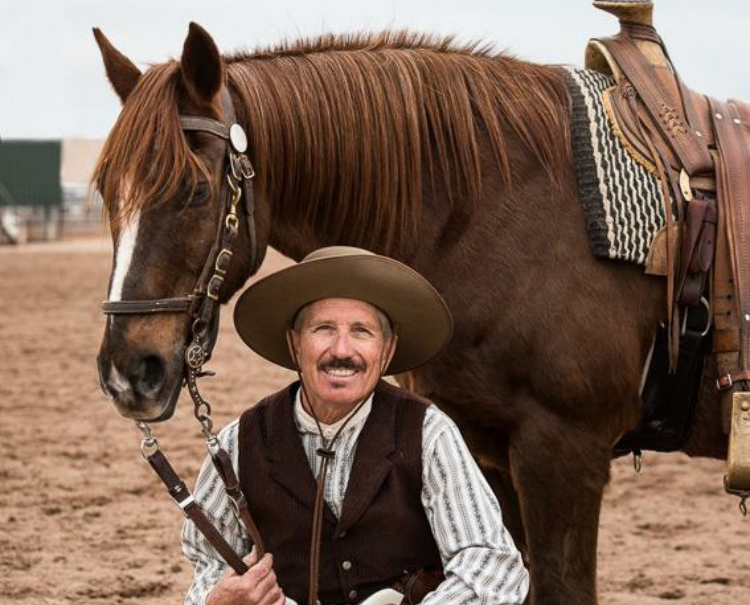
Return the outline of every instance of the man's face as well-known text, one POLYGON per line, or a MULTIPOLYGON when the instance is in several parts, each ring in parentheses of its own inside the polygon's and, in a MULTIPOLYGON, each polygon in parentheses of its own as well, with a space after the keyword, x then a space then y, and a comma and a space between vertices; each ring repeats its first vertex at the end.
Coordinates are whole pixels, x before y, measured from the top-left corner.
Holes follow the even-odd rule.
POLYGON ((330 298, 311 303, 305 311, 298 331, 292 331, 293 342, 307 392, 314 405, 341 407, 343 411, 354 406, 372 391, 391 357, 395 346, 391 346, 394 337, 387 338, 375 307, 363 301, 341 298, 330 298))

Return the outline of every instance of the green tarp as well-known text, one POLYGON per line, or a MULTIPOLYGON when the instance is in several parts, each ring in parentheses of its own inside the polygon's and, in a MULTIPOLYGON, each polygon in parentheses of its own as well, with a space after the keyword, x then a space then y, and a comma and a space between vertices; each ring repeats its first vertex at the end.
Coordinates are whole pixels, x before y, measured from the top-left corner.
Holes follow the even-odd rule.
POLYGON ((62 192, 60 180, 61 148, 60 141, 1 140, 0 145, 0 205, 29 206, 59 206, 62 202, 62 192))

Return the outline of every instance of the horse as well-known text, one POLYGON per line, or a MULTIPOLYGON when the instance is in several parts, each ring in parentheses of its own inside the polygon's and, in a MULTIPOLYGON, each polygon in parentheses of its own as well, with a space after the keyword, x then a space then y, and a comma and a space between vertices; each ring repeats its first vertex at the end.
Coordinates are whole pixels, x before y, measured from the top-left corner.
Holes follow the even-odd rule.
MULTIPOLYGON (((305 39, 262 50, 221 55, 209 33, 191 23, 179 60, 153 65, 143 73, 95 29, 108 78, 123 106, 104 146, 93 177, 108 211, 115 251, 108 292, 108 301, 167 299, 190 293, 210 253, 222 212, 219 196, 224 186, 225 141, 207 131, 183 130, 184 116, 221 120, 226 112, 221 100, 227 90, 237 121, 247 133, 255 177, 254 225, 241 217, 249 210, 240 205, 237 243, 217 298, 226 303, 256 270, 269 245, 297 261, 318 247, 340 244, 362 247, 402 260, 425 276, 444 297, 453 313, 455 334, 446 349, 427 365, 397 379, 434 402, 456 420, 501 504, 504 518, 531 571, 531 604, 589 605, 597 603, 596 561, 599 514, 615 442, 639 422, 639 384, 658 324, 666 314, 665 282, 630 263, 596 260, 590 250, 578 194, 569 133, 571 105, 561 67, 528 63, 478 44, 461 45, 452 40, 398 31, 305 39)), ((185 313, 109 315, 98 359, 101 384, 123 415, 138 420, 164 420, 171 416, 183 378, 183 355, 191 334, 191 320, 185 313)), ((691 455, 724 457, 727 445, 717 408, 701 403, 686 450, 691 455)))

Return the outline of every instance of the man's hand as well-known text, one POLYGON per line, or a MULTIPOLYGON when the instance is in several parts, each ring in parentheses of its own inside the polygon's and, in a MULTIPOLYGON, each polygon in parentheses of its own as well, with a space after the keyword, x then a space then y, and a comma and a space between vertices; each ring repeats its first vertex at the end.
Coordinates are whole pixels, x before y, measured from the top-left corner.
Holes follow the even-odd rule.
POLYGON ((254 546, 251 553, 243 559, 250 569, 243 575, 238 575, 231 568, 210 592, 206 601, 206 605, 284 605, 285 597, 276 580, 276 575, 272 568, 273 558, 268 552, 259 562, 254 546))

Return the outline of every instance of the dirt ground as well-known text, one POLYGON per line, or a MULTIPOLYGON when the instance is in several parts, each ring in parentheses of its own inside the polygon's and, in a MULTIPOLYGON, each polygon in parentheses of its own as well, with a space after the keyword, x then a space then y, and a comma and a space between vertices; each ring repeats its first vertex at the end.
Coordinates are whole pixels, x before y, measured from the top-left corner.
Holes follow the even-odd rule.
MULTIPOLYGON (((110 264, 110 244, 102 239, 0 249, 0 521, 0 604, 36 605, 79 604, 160 604, 181 602, 192 572, 179 553, 179 534, 182 517, 138 452, 139 435, 131 423, 121 418, 99 390, 94 363, 104 323, 98 304, 105 294, 110 264)), ((599 587, 602 604, 645 605, 675 601, 691 605, 750 604, 750 518, 742 519, 735 499, 723 494, 721 461, 691 460, 681 455, 649 455, 645 458, 643 475, 634 474, 630 460, 616 460, 604 505, 600 543, 599 587)), ((203 387, 221 426, 253 401, 286 383, 291 375, 252 355, 233 333, 227 309, 212 367, 219 373, 203 387)), ((205 452, 186 397, 182 398, 174 421, 156 427, 163 447, 179 471, 192 483, 205 452)), ((263 266, 262 275, 286 262, 274 253, 263 266)))

